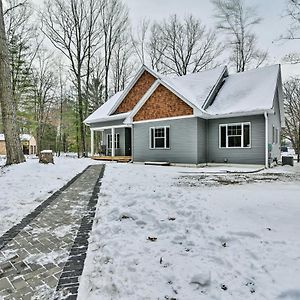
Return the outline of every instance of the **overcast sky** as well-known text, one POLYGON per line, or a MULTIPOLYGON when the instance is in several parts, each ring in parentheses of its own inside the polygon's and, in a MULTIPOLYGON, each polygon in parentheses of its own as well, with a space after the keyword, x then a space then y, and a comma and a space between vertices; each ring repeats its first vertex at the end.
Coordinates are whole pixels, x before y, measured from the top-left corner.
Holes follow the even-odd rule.
MULTIPOLYGON (((256 30, 258 34, 259 42, 260 47, 269 51, 270 55, 268 64, 277 63, 281 63, 284 56, 291 52, 300 52, 300 41, 287 41, 289 42, 278 41, 279 37, 286 32, 289 22, 288 18, 285 17, 286 13, 286 0, 245 0, 246 5, 256 6, 258 15, 264 20, 258 25, 256 30)), ((127 4, 130 10, 130 14, 133 25, 138 23, 138 21, 144 17, 149 18, 152 20, 160 20, 167 17, 171 14, 175 13, 179 15, 184 16, 191 13, 195 16, 202 20, 203 24, 213 28, 215 23, 213 6, 209 0, 125 0, 124 2, 127 4)), ((283 66, 283 75, 285 78, 291 74, 300 74, 300 66, 283 66)))
MULTIPOLYGON (((286 11, 286 4, 287 0, 245 0, 246 5, 256 6, 258 15, 263 19, 256 29, 258 36, 259 46, 264 50, 268 50, 270 55, 268 64, 278 63, 282 63, 282 58, 287 54, 291 52, 300 52, 300 41, 287 41, 289 42, 278 41, 279 37, 287 31, 289 20, 285 17, 286 11)), ((128 7, 130 12, 130 18, 134 27, 145 17, 151 20, 160 20, 167 17, 171 14, 175 13, 181 16, 184 16, 191 13, 196 17, 202 20, 203 24, 213 28, 215 23, 214 14, 214 10, 210 0, 123 0, 128 7)), ((283 77, 286 78, 291 74, 300 74, 300 66, 283 66, 283 77)), ((41 4, 42 0, 34 0, 34 3, 41 4)))

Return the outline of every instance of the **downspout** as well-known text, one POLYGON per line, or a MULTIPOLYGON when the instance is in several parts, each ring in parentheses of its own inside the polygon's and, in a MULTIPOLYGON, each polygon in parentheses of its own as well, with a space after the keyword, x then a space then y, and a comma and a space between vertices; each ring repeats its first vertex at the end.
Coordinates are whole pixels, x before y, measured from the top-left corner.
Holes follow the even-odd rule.
POLYGON ((264 112, 265 122, 265 168, 269 168, 268 159, 268 116, 267 112, 264 112))

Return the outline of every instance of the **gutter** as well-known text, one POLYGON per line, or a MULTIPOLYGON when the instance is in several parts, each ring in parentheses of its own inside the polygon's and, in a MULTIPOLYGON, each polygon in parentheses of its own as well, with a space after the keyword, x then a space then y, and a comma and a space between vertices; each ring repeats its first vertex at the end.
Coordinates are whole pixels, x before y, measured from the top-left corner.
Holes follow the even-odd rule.
POLYGON ((268 116, 267 112, 264 112, 265 122, 265 168, 269 168, 268 157, 268 116))

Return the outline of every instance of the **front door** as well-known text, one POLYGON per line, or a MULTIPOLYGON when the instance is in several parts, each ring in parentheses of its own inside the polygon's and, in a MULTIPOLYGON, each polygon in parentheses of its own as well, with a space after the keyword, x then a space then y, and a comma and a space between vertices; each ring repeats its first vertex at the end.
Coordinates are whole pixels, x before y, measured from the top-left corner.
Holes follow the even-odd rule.
POLYGON ((131 128, 125 128, 125 156, 131 156, 132 154, 132 135, 131 128))

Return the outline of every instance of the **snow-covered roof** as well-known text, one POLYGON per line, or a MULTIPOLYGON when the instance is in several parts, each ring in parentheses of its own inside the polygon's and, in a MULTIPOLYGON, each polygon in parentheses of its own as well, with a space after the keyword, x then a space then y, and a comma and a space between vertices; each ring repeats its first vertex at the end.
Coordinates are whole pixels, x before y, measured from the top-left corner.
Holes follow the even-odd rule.
MULTIPOLYGON (((32 137, 32 135, 28 134, 20 134, 20 137, 21 141, 29 141, 32 137)), ((5 135, 1 133, 0 136, 0 141, 5 141, 5 135)))
POLYGON ((113 115, 109 114, 112 108, 122 95, 124 91, 120 91, 110 98, 102 105, 88 117, 84 120, 84 124, 89 124, 98 122, 103 121, 109 121, 121 119, 125 118, 129 114, 128 113, 113 115))
MULTIPOLYGON (((178 95, 191 106, 204 113, 203 117, 216 117, 220 115, 255 113, 255 112, 268 110, 273 108, 273 102, 280 72, 280 65, 273 65, 228 76, 227 67, 221 67, 187 75, 174 77, 168 76, 164 76, 144 66, 139 71, 137 75, 128 86, 125 90, 117 93, 87 118, 84 123, 89 125, 93 123, 125 119, 133 113, 135 109, 129 112, 120 114, 113 114, 115 109, 128 93, 128 91, 142 73, 143 70, 149 71, 153 76, 157 78, 157 81, 163 84, 178 95), (217 89, 222 81, 225 81, 218 92, 217 89), (210 102, 211 96, 216 95, 214 100, 210 102), (206 109, 207 103, 212 103, 206 109)), ((136 107, 139 106, 139 102, 136 107)))
POLYGON ((218 67, 213 69, 181 76, 173 77, 163 77, 162 80, 167 84, 192 103, 197 108, 201 109, 204 103, 209 96, 212 90, 215 86, 222 75, 226 68, 222 67, 218 67))
POLYGON ((241 73, 230 75, 226 78, 224 83, 214 100, 211 106, 209 106, 206 110, 209 114, 216 115, 232 114, 239 113, 257 111, 262 111, 272 109, 274 97, 277 85, 278 76, 280 68, 280 65, 274 65, 256 69, 255 69, 241 73))
POLYGON ((29 141, 32 137, 32 135, 28 134, 20 134, 20 137, 21 141, 29 141))

